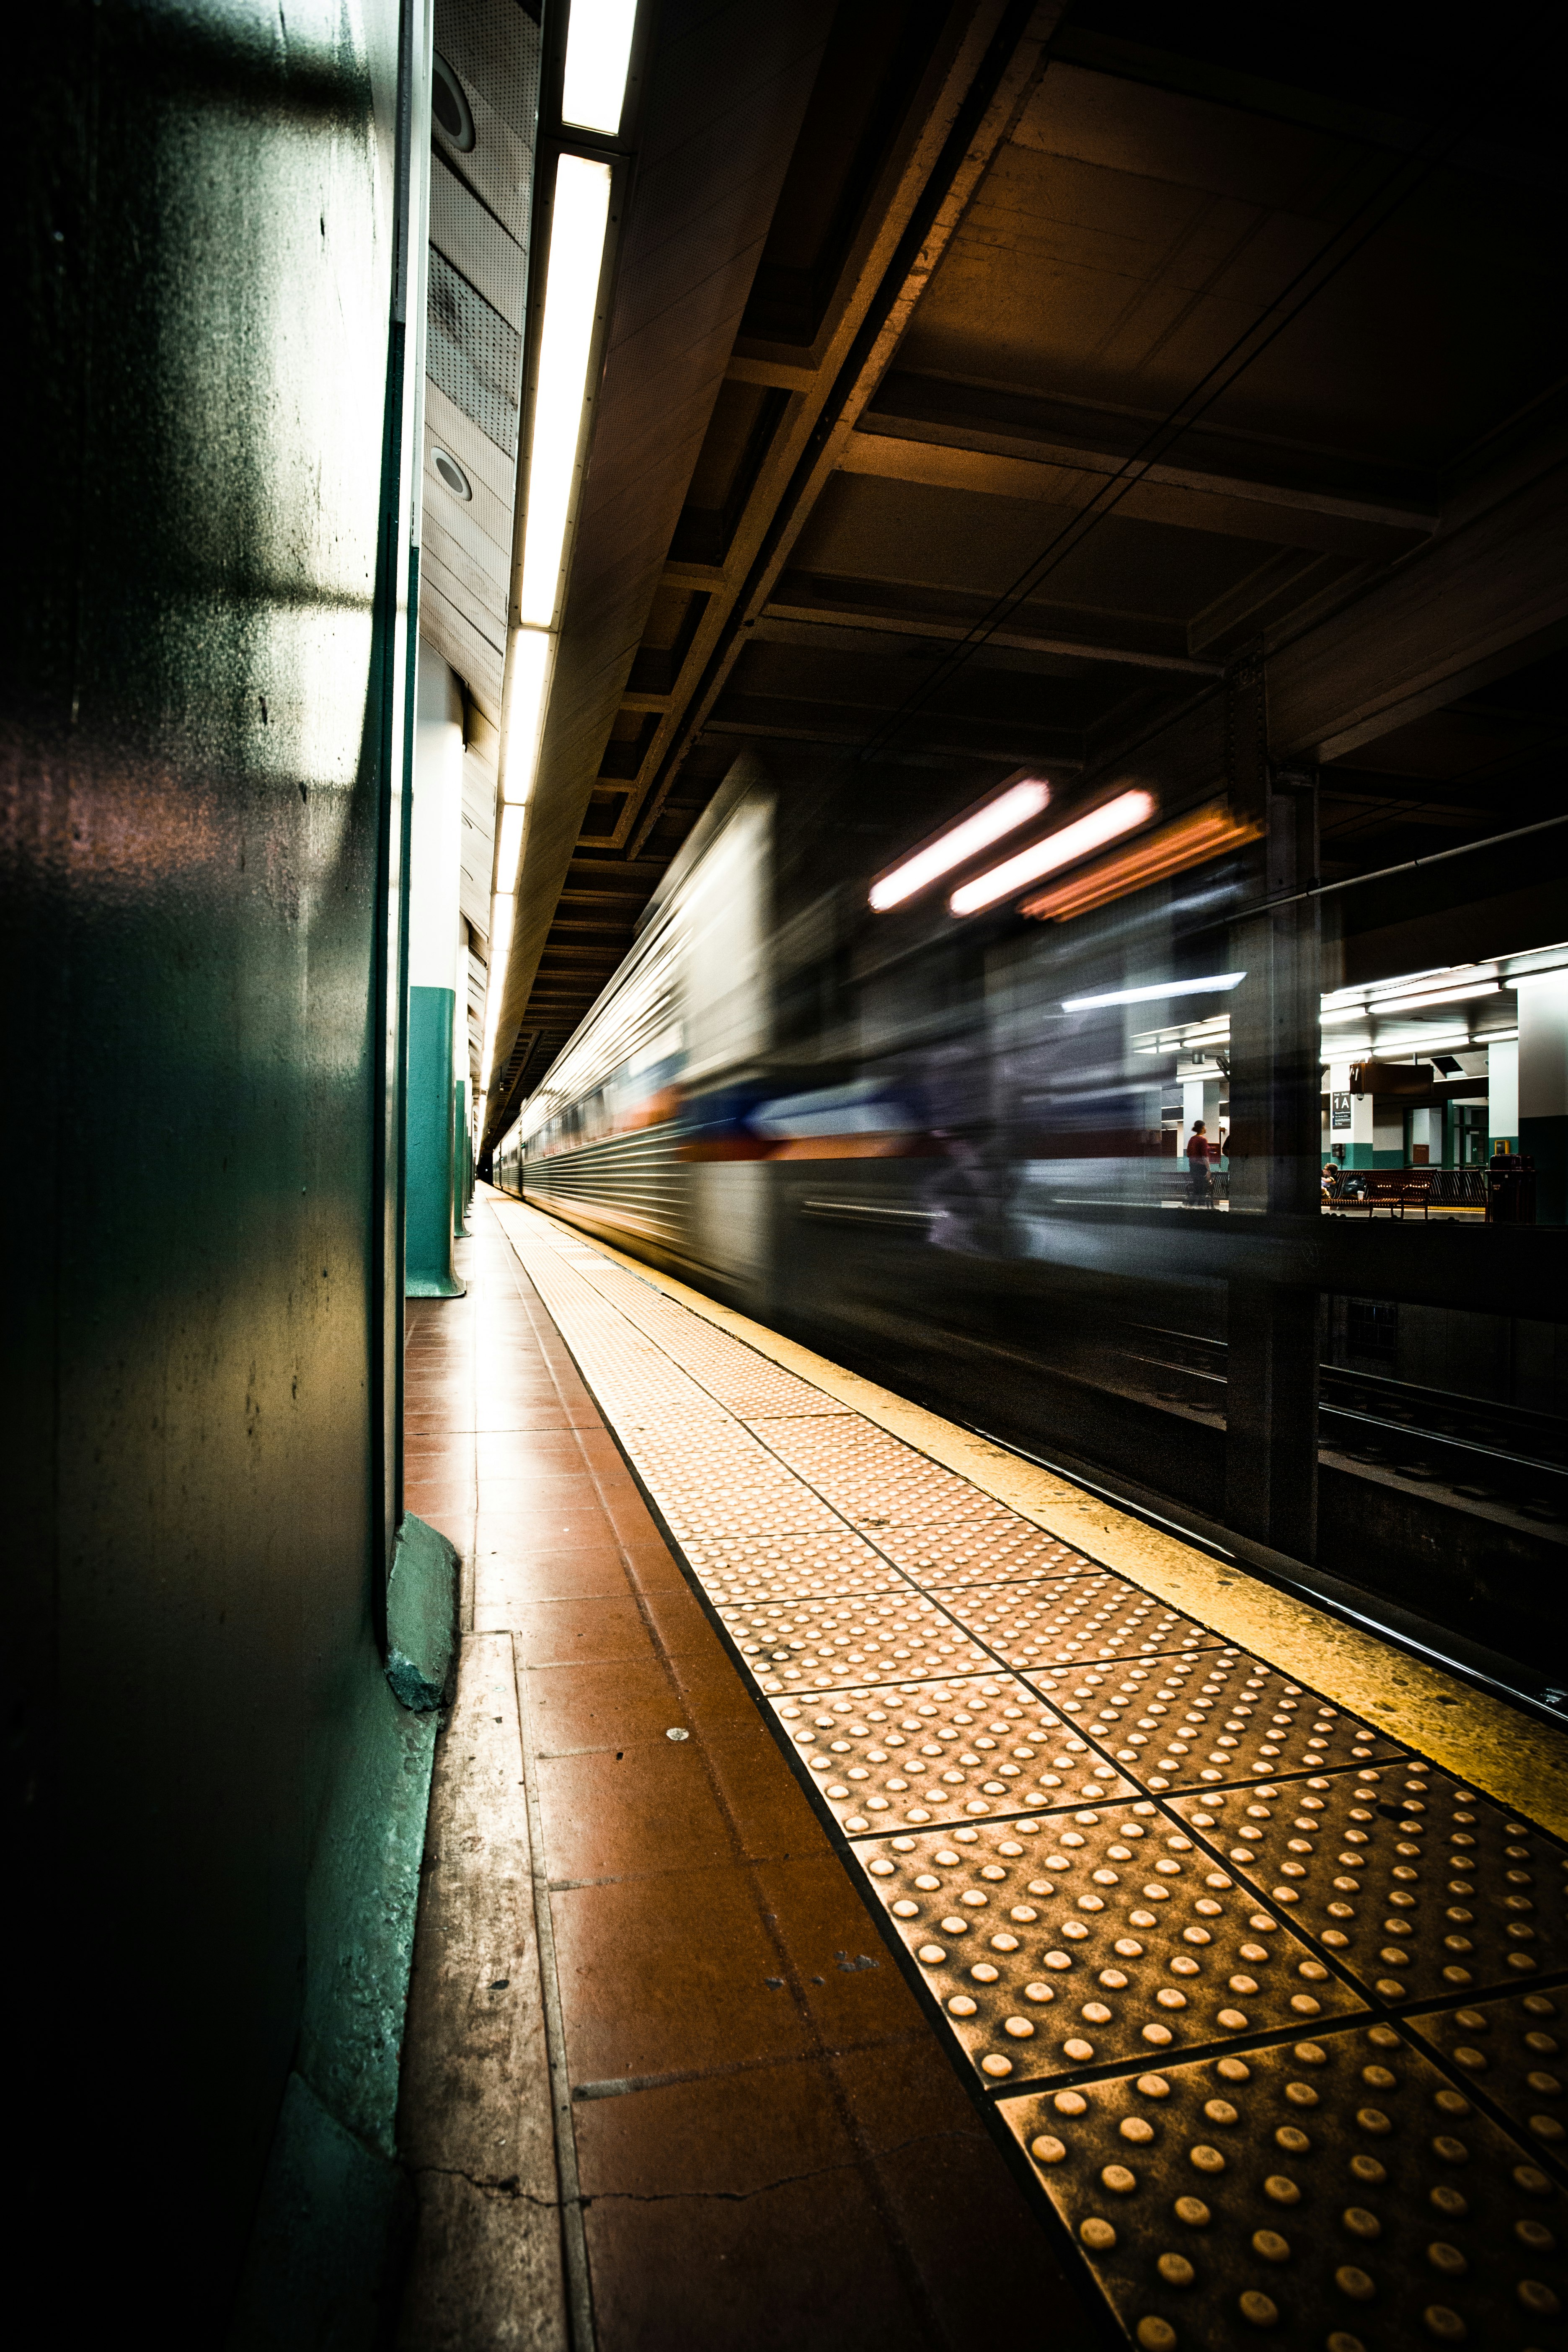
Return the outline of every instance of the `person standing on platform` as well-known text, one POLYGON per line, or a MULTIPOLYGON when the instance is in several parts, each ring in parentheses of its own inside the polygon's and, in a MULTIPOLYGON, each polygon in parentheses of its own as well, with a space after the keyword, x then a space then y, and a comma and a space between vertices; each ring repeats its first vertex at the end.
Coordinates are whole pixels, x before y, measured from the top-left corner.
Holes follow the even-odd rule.
POLYGON ((1212 1190, 1210 1154, 1205 1122, 1200 1120, 1194 1125, 1185 1147, 1189 1173, 1189 1205, 1195 1207, 1211 1206, 1212 1190))

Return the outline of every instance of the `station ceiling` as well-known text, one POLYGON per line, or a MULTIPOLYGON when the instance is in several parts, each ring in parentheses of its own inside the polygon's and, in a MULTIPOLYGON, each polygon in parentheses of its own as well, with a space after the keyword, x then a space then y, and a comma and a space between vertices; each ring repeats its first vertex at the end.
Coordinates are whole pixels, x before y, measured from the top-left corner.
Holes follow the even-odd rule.
MULTIPOLYGON (((1024 763, 1050 777, 1062 810, 1127 775, 1180 807, 1224 777, 1237 671, 1263 663, 1269 758, 1321 767, 1324 877, 1369 871, 1556 813, 1567 699, 1561 86, 1553 16, 1504 4, 1454 43, 1427 13, 1373 6, 1253 10, 855 0, 760 9, 661 10, 650 38, 586 491, 519 906, 489 1129, 500 1133, 619 964, 651 892, 740 751, 842 758, 844 821, 886 824, 894 772, 911 839, 1024 763)), ((1493 890, 1540 889, 1540 856, 1503 868, 1487 853, 1493 890)), ((1386 895, 1367 917, 1397 927, 1410 910, 1386 895)), ((1475 899, 1459 860, 1445 903, 1475 899)))

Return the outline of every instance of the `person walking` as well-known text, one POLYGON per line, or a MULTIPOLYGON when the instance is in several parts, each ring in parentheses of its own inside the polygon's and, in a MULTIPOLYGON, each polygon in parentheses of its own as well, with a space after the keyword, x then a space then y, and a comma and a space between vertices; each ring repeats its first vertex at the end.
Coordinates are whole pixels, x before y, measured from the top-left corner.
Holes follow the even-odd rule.
POLYGON ((1185 1147, 1189 1173, 1189 1206, 1208 1207, 1212 1204, 1212 1189, 1210 1150, 1205 1121, 1194 1122, 1185 1147))

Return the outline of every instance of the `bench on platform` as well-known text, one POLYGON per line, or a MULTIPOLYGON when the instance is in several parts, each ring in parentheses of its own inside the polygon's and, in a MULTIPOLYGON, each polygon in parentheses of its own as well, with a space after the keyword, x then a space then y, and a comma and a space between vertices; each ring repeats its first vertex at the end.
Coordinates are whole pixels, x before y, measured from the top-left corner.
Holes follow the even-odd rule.
POLYGON ((1407 1208, 1418 1207, 1424 1219, 1428 1215, 1434 1184, 1434 1171, 1403 1170, 1356 1171, 1347 1181, 1356 1186, 1354 1192, 1341 1190, 1329 1203, 1335 1212, 1365 1211, 1370 1216, 1382 1207, 1403 1219, 1407 1208))

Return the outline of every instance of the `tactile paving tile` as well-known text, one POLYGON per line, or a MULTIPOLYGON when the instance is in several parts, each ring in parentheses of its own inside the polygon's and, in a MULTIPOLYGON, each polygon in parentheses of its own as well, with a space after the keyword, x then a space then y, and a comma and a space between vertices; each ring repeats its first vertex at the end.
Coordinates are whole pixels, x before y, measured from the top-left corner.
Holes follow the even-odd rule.
POLYGON ((1097 1573, 1099 1565, 1024 1518, 1011 1516, 996 1520, 939 1523, 875 1531, 878 1547, 922 1589, 937 1591, 1033 1579, 1046 1572, 1054 1577, 1097 1573))
POLYGON ((1558 1845, 1022 1518, 928 1457, 781 1373, 709 1327, 576 1244, 524 1260, 675 1535, 784 1725, 831 1769, 810 1773, 965 2055, 1026 2141, 1054 2146, 1037 2170, 1142 2352, 1260 2342, 1365 2352, 1463 2340, 1536 2352, 1560 2341, 1559 2175, 1557 2029, 1568 1995, 1547 1973, 1567 1952, 1558 1845), (1369 2026, 1360 1984, 1378 2001, 1444 2004, 1369 2026), (931 1793, 963 1811, 921 1824, 931 1793))
POLYGON ((689 1538, 683 1546, 686 1557, 714 1600, 723 1605, 887 1591, 908 1592, 907 1580, 865 1540, 834 1521, 830 1526, 807 1532, 729 1540, 689 1538))
POLYGON ((1132 2342, 1146 2352, 1274 2345, 1334 2352, 1386 2352, 1458 2342, 1514 2352, 1562 2340, 1556 2322, 1567 2291, 1564 2199, 1524 2147, 1478 2110, 1389 2025, 1381 2023, 1001 2103, 1001 2109, 1132 2342))
POLYGON ((1217 1637, 1194 1621, 1109 1570, 1096 1573, 946 1594, 946 1606, 1008 1664, 1024 1671, 1081 1658, 1139 1656, 1217 1646, 1217 1637))
POLYGON ((751 1442, 734 1423, 713 1433, 700 1427, 657 1432, 626 1427, 620 1432, 626 1453, 653 1495, 673 1533, 682 1541, 736 1542, 796 1536, 837 1539, 849 1538, 843 1522, 810 1488, 751 1442))
POLYGON ((1436 1996, 1529 1979, 1565 1948, 1564 1853, 1544 1835, 1440 1772, 1411 1762, 1175 1800, 1176 1809, 1247 1877, 1290 1910, 1290 1918, 1387 2001, 1436 1996))
POLYGON ((742 1340, 723 1333, 668 1298, 630 1271, 602 1259, 582 1268, 595 1289, 637 1328, 661 1346, 679 1366, 740 1418, 782 1415, 839 1418, 850 1416, 851 1409, 797 1376, 772 1363, 742 1340))
POLYGON ((1559 1986, 1406 2019, 1406 2030, 1440 2053, 1453 2070, 1504 2112, 1510 2122, 1560 2168, 1568 2164, 1568 1990, 1559 1986))
POLYGON ((1100 1800, 1136 1792, 1026 1685, 1008 1676, 991 1675, 954 1681, 876 1686, 827 1698, 780 1699, 775 1707, 828 1806, 848 1835, 1042 1809, 1077 1793, 1100 1800))
POLYGON ((1363 2008, 1359 1997, 1148 1800, 1005 1824, 867 1842, 855 1849, 970 2059, 990 2081, 1070 2073, 1299 2023, 1304 2028, 1363 2008))
POLYGON ((814 1600, 754 1608, 721 1608, 721 1618, 766 1693, 861 1685, 875 1680, 896 1682, 984 1670, 994 1662, 931 1601, 908 1591, 872 1599, 814 1600))
POLYGON ((1014 1526, 1019 1517, 957 1475, 855 1415, 843 1420, 779 1421, 759 1425, 758 1433, 778 1458, 805 1478, 852 1523, 870 1529, 913 1527, 938 1522, 1014 1526))
POLYGON ((1061 1673, 1052 1676, 1047 1694, 1155 1791, 1294 1772, 1321 1771, 1350 1763, 1401 1758, 1405 1749, 1243 1652, 1226 1646, 1205 1654, 1110 1669, 1078 1677, 1076 1689, 1061 1673))

